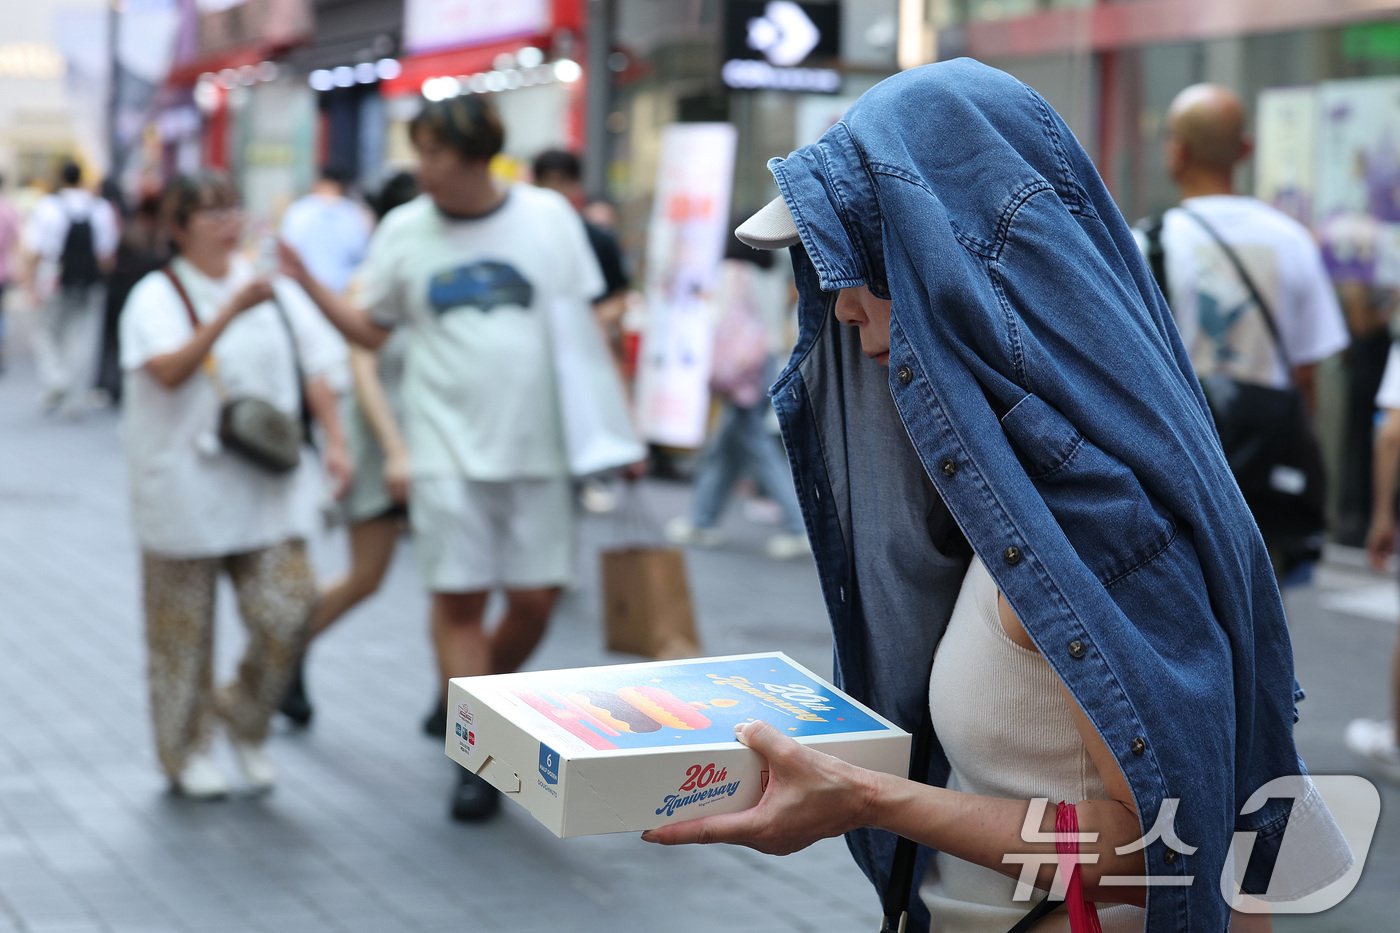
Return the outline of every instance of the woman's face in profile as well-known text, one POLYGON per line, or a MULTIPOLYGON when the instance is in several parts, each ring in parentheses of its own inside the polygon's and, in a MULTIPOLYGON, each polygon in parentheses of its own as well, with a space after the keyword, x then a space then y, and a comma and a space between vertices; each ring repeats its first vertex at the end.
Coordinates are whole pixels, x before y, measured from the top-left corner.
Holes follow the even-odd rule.
POLYGON ((858 287, 841 289, 835 305, 835 316, 839 322, 858 328, 863 354, 883 365, 888 366, 891 301, 877 297, 864 285, 858 287))

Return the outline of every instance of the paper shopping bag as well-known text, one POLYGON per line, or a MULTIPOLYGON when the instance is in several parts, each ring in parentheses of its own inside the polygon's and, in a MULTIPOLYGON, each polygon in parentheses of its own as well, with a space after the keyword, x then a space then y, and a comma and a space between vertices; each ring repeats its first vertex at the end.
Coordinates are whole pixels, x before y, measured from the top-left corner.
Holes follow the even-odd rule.
POLYGON ((700 654, 690 593, 686 577, 683 551, 666 547, 635 546, 601 552, 603 611, 606 646, 608 650, 635 654, 656 659, 694 658, 700 654))

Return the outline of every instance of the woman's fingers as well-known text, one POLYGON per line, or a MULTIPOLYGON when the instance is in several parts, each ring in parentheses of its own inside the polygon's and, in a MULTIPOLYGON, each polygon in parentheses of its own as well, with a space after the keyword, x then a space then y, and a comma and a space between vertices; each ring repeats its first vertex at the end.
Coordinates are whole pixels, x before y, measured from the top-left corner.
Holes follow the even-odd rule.
POLYGON ((761 819, 755 816, 756 807, 738 812, 678 822, 645 832, 641 835, 644 841, 667 845, 729 843, 745 845, 752 845, 761 831, 761 819))

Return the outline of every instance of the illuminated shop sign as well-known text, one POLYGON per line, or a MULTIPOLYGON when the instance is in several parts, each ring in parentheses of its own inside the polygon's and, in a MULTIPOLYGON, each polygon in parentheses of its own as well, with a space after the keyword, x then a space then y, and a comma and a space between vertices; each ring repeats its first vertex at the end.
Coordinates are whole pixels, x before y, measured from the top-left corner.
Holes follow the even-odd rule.
POLYGON ((730 88, 744 90, 762 89, 835 94, 841 87, 841 74, 832 66, 840 54, 840 5, 836 3, 799 3, 788 0, 730 0, 727 10, 722 81, 730 88))

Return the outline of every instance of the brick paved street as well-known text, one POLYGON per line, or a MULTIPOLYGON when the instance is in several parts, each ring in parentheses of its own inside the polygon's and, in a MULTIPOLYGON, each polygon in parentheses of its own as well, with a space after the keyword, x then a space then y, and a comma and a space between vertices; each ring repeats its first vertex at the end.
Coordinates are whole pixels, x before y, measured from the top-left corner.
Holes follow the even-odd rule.
MULTIPOLYGON (((456 768, 417 728, 433 694, 423 599, 405 547, 383 592, 317 644, 308 675, 318 718, 305 734, 279 730, 270 743, 283 779, 273 795, 197 805, 168 797, 154 762, 147 719, 136 555, 129 529, 115 415, 100 412, 76 423, 42 418, 31 376, 21 363, 0 379, 0 933, 127 933, 480 931, 855 931, 876 929, 879 906, 838 840, 784 860, 726 847, 659 850, 626 835, 558 841, 514 805, 488 826, 465 827, 446 820, 446 796, 456 768)), ((1342 723, 1383 710, 1387 656, 1395 633, 1393 584, 1343 566, 1330 566, 1317 589, 1293 605, 1300 676, 1310 693, 1299 729, 1306 755, 1316 772, 1345 772, 1356 767, 1340 744, 1342 723)), ((813 571, 806 561, 776 564, 761 556, 764 529, 733 518, 734 545, 692 555, 690 567, 707 650, 715 654, 780 648, 818 671, 829 672, 829 642, 813 571)), ((1345 905, 1323 916, 1278 924, 1277 930, 1395 930, 1392 902, 1400 874, 1400 828, 1387 816, 1361 887, 1345 905)), ((596 517, 586 525, 585 569, 533 667, 562 667, 625 660, 601 650, 591 549, 615 531, 596 517)), ((645 489, 653 509, 664 518, 683 508, 685 488, 654 483, 645 489)), ((220 618, 219 664, 228 670, 241 638, 227 605, 220 618)), ((342 564, 343 540, 334 534, 316 547, 318 563, 328 575, 342 564)), ((1386 804, 1400 803, 1395 788, 1384 788, 1386 804)))

